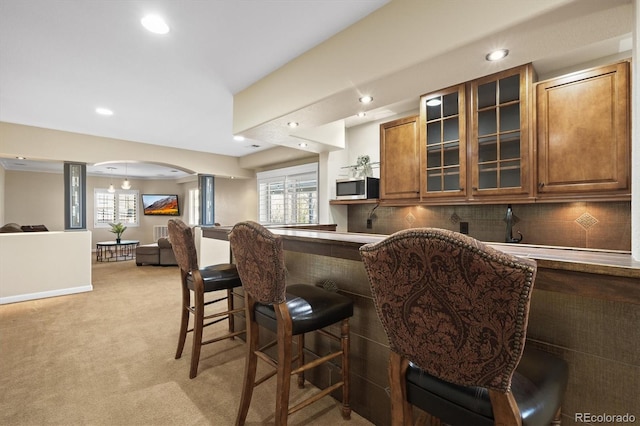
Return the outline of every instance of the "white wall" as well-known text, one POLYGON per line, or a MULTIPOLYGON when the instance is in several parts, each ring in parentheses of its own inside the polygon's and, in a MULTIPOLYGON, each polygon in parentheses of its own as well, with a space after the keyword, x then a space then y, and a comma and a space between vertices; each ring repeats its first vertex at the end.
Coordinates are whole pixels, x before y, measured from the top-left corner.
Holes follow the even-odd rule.
MULTIPOLYGON (((321 154, 319 158, 321 191, 320 196, 321 203, 320 216, 320 223, 334 223, 338 225, 337 231, 345 233, 347 229, 348 209, 347 205, 329 205, 327 200, 336 199, 335 184, 336 179, 347 177, 349 170, 343 167, 356 164, 359 155, 369 155, 371 163, 380 162, 380 124, 406 117, 419 114, 418 103, 416 99, 416 109, 346 129, 346 149, 321 154)), ((373 176, 380 178, 379 166, 373 166, 373 176)))

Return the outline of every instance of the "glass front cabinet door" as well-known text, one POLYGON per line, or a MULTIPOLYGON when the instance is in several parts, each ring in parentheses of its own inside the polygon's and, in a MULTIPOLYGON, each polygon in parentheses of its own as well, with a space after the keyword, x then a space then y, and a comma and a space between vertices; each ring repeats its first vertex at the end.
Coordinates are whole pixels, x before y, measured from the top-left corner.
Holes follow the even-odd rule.
POLYGON ((530 105, 532 91, 533 69, 529 64, 485 77, 471 82, 470 138, 471 198, 486 196, 503 195, 520 195, 530 193, 530 132, 529 128, 530 116, 530 105))
POLYGON ((466 197, 466 126, 465 103, 465 85, 461 84, 441 91, 423 95, 420 100, 420 111, 421 181, 421 198, 435 198, 466 197))

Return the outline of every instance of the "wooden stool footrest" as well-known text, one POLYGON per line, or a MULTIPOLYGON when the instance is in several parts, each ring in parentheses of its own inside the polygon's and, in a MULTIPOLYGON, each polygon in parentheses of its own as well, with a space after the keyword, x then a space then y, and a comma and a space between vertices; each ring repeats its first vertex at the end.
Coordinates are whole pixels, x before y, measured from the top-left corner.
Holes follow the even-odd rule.
POLYGON ((230 333, 224 335, 207 341, 204 341, 200 344, 204 345, 212 343, 226 339, 240 335, 245 333, 245 330, 241 330, 243 331, 239 331, 230 333))
POLYGON ((332 353, 323 357, 305 364, 297 369, 291 371, 292 375, 300 373, 315 367, 324 363, 332 359, 342 356, 343 352, 339 350, 339 352, 332 353))
POLYGON ((301 402, 288 410, 288 414, 291 414, 315 402, 339 388, 343 386, 344 382, 341 381, 329 387, 301 402))

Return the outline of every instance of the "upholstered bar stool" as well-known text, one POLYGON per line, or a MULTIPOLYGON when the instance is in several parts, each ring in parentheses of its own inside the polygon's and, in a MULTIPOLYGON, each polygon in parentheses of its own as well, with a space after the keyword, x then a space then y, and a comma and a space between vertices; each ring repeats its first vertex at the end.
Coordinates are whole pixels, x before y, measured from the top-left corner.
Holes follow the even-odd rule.
POLYGON ((537 269, 535 261, 508 255, 465 235, 441 229, 420 228, 400 231, 380 242, 361 246, 360 251, 368 275, 377 312, 387 334, 390 345, 389 375, 393 425, 413 425, 412 405, 430 414, 432 426, 443 422, 449 425, 531 425, 560 424, 560 408, 568 377, 567 364, 562 360, 545 352, 525 347, 525 342, 531 294, 537 269))
POLYGON ((353 301, 345 296, 308 284, 285 285, 285 266, 282 239, 257 223, 248 221, 236 224, 229 235, 231 247, 244 290, 247 325, 247 352, 244 382, 236 425, 244 425, 247 416, 254 387, 262 383, 273 375, 277 375, 275 425, 287 425, 288 416, 342 387, 342 417, 350 419, 349 392, 349 319, 353 314, 353 301), (337 358, 341 358, 341 376, 339 381, 294 406, 289 409, 290 377, 296 374, 298 386, 303 388, 305 371, 337 358), (315 331, 340 342, 339 349, 308 363, 304 362, 304 333, 315 331), (277 360, 273 359, 263 351, 274 345, 269 344, 259 348, 259 325, 276 332, 277 360), (275 369, 256 381, 256 370, 258 357, 275 369), (340 337, 322 329, 340 323, 340 337), (297 357, 293 357, 293 339, 297 335, 297 357), (296 360, 296 368, 291 367, 296 360))
POLYGON ((187 333, 193 332, 193 336, 190 372, 189 378, 196 378, 200 356, 201 347, 205 345, 243 334, 244 330, 234 331, 234 318, 233 314, 242 312, 244 308, 234 308, 231 290, 242 285, 235 264, 218 264, 199 268, 192 229, 179 219, 169 219, 168 224, 169 235, 175 256, 180 269, 182 293, 181 322, 178 343, 175 358, 180 359, 184 348, 187 333), (202 341, 204 328, 225 320, 228 320, 228 332, 207 341, 202 341), (226 301, 226 309, 221 311, 218 307, 215 312, 205 314, 205 308, 226 301), (210 300, 205 301, 205 294, 218 291, 225 291, 224 296, 210 300), (193 329, 188 329, 190 313, 194 315, 193 329), (193 292, 193 306, 191 296, 193 292))

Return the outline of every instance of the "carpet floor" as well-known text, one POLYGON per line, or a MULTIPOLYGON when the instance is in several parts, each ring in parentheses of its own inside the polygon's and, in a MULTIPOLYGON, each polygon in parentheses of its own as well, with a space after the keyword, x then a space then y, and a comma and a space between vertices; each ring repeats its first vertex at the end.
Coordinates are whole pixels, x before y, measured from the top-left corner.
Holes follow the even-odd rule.
MULTIPOLYGON (((177 267, 136 266, 134 261, 94 264, 92 270, 93 292, 17 303, 0 306, 0 425, 233 425, 238 407, 244 366, 244 344, 241 339, 227 340, 203 347, 197 378, 188 378, 191 349, 190 335, 181 359, 174 359, 179 324, 180 298, 179 273, 177 267)), ((354 412, 350 421, 342 420, 339 401, 327 397, 290 416, 289 425, 368 425, 372 424, 354 412)), ((273 424, 275 405, 275 377, 255 390, 246 425, 273 424)), ((293 384, 291 399, 294 403, 317 391, 312 385, 300 390, 293 384)), ((260 362, 258 375, 269 367, 260 362)), ((204 334, 216 331, 207 329, 204 334)))

